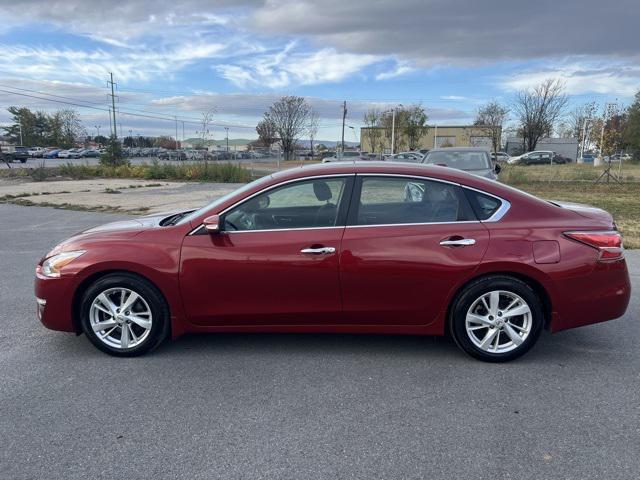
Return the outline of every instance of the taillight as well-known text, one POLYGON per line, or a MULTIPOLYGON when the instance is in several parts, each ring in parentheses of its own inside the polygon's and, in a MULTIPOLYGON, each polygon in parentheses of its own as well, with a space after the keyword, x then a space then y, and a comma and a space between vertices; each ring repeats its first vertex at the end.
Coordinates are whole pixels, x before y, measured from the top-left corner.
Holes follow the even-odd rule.
POLYGON ((623 258, 624 252, 622 239, 622 235, 616 231, 572 231, 563 233, 567 237, 594 248, 600 252, 599 260, 615 260, 623 258))

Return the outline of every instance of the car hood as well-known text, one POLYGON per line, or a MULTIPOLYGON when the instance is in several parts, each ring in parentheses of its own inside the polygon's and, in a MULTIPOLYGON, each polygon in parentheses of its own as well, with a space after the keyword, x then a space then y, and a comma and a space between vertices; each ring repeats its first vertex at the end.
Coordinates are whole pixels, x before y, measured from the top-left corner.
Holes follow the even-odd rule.
POLYGON ((126 220, 113 222, 89 228, 74 235, 57 245, 46 256, 50 256, 66 250, 81 248, 83 242, 133 238, 146 230, 160 227, 160 222, 165 218, 171 215, 180 212, 167 212, 126 220))

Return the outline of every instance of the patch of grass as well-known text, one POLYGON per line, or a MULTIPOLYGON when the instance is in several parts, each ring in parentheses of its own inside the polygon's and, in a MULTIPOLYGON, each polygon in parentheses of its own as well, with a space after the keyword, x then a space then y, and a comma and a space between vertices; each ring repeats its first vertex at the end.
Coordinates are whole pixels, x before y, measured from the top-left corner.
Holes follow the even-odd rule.
POLYGON ((640 185, 631 183, 620 184, 598 184, 579 182, 547 182, 539 181, 526 184, 518 184, 514 186, 544 199, 574 202, 591 205, 605 210, 612 214, 617 225, 624 237, 624 243, 627 248, 640 248, 640 185))
POLYGON ((89 211, 107 213, 122 213, 131 214, 135 215, 148 213, 149 207, 139 207, 135 209, 123 209, 119 207, 103 206, 88 206, 79 204, 67 203, 63 203, 59 204, 50 202, 37 202, 24 198, 19 198, 11 201, 10 203, 25 206, 29 206, 50 207, 58 209, 81 211, 89 211))
MULTIPOLYGON (((151 164, 113 166, 79 164, 66 164, 59 167, 59 175, 75 179, 100 178, 140 178, 152 180, 162 179, 166 180, 203 181, 230 183, 243 183, 251 180, 251 173, 244 168, 230 163, 220 163, 206 162, 175 164, 162 164, 155 162, 151 164)), ((161 186, 161 184, 148 184, 147 186, 161 186)))

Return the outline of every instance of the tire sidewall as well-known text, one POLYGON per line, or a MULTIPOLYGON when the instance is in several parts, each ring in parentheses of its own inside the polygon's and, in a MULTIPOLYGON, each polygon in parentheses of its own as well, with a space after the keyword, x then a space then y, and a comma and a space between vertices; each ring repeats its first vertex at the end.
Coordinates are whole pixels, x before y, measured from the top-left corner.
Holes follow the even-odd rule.
POLYGON ((521 356, 531 349, 538 339, 544 326, 544 314, 541 301, 533 289, 521 280, 512 277, 500 276, 492 276, 474 282, 466 287, 457 297, 451 310, 450 323, 450 329, 453 337, 459 347, 472 356, 478 359, 490 362, 502 362, 512 360, 521 356), (514 350, 504 353, 493 353, 485 352, 472 343, 466 330, 466 315, 473 302, 482 295, 494 290, 499 290, 511 292, 521 297, 529 306, 532 316, 532 327, 530 333, 522 344, 514 350))
POLYGON ((149 282, 137 276, 125 274, 112 274, 99 279, 89 286, 83 294, 79 310, 81 328, 93 345, 102 351, 117 356, 129 357, 141 355, 157 347, 168 334, 169 320, 168 308, 164 299, 158 289, 149 282), (90 308, 95 298, 101 293, 111 288, 120 288, 120 287, 129 289, 142 296, 149 306, 152 314, 152 328, 146 339, 140 344, 134 347, 126 349, 119 349, 110 346, 101 341, 93 330, 90 323, 90 308))

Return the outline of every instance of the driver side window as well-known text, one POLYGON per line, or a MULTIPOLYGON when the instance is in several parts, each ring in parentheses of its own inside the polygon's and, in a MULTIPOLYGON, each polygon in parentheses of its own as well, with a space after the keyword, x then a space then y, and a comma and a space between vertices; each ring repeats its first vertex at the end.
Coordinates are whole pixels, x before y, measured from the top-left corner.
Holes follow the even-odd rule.
POLYGON ((327 227, 335 226, 337 222, 339 205, 345 190, 347 178, 341 177, 329 177, 302 181, 289 184, 269 190, 241 203, 224 215, 224 231, 241 231, 327 227))

